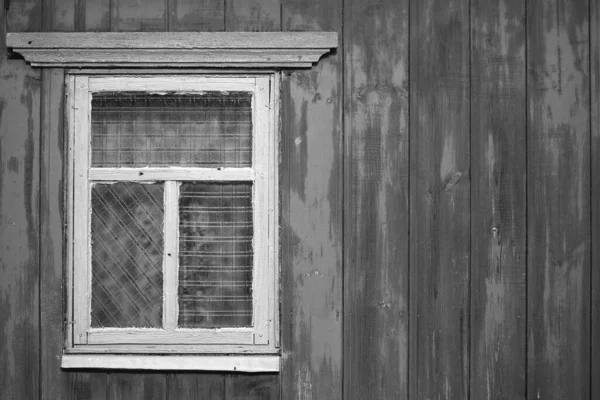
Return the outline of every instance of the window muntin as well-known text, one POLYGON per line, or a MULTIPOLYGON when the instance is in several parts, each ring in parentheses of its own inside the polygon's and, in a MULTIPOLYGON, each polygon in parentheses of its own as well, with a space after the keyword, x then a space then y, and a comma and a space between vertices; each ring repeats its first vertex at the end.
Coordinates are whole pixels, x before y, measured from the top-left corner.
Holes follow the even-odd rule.
POLYGON ((71 77, 73 110, 71 155, 73 166, 73 348, 103 351, 172 351, 178 347, 188 352, 275 352, 276 242, 274 151, 274 102, 271 97, 272 75, 244 77, 166 76, 78 76, 71 77), (111 212, 112 220, 103 222, 99 216, 111 212), (108 274, 113 282, 112 290, 105 287, 108 274), (121 240, 120 250, 107 254, 121 240), (145 198, 138 204, 130 198, 145 198))

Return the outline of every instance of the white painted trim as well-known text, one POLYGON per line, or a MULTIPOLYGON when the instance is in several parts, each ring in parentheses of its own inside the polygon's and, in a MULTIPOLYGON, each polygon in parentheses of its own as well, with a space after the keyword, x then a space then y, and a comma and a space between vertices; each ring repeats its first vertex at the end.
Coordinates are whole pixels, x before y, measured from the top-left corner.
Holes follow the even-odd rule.
POLYGON ((15 33, 7 33, 7 45, 22 56, 34 66, 51 67, 113 66, 185 66, 290 67, 309 67, 318 61, 320 57, 338 46, 338 34, 334 32, 143 32, 71 32, 15 33))
POLYGON ((253 153, 253 165, 255 170, 254 193, 254 256, 253 286, 254 308, 253 322, 256 333, 254 343, 261 344, 273 343, 269 330, 270 321, 272 317, 270 300, 272 291, 271 268, 269 257, 269 196, 272 179, 269 170, 270 160, 269 125, 269 77, 258 77, 256 81, 254 104, 256 110, 254 114, 253 133, 254 140, 253 153))
POLYGON ((81 355, 63 355, 61 361, 61 367, 66 369, 75 368, 116 369, 157 370, 187 370, 253 372, 278 372, 280 368, 280 356, 226 356, 162 355, 81 355))
POLYGON ((74 111, 74 120, 73 129, 70 133, 74 142, 72 156, 74 170, 73 183, 74 187, 73 212, 73 249, 74 321, 74 344, 83 344, 87 343, 86 331, 90 325, 91 295, 90 236, 89 229, 91 209, 90 205, 90 189, 88 179, 90 144, 90 122, 91 99, 88 86, 88 76, 77 76, 74 80, 75 85, 74 92, 74 101, 68 102, 74 111))
POLYGON ((66 278, 65 280, 67 293, 66 312, 66 334, 65 343, 67 347, 73 346, 73 301, 74 296, 73 287, 73 255, 74 250, 73 243, 73 215, 74 169, 72 156, 74 149, 74 124, 75 118, 73 105, 75 88, 75 76, 65 76, 67 95, 65 110, 65 117, 68 147, 67 150, 67 180, 66 208, 67 212, 66 237, 66 278))
POLYGON ((130 344, 86 344, 64 349, 65 354, 165 354, 268 354, 279 354, 280 350, 266 345, 244 344, 207 344, 138 344, 134 345, 130 344))
POLYGON ((159 77, 121 76, 117 77, 77 75, 69 77, 76 93, 69 100, 73 123, 69 125, 69 138, 74 141, 69 157, 73 159, 74 193, 73 208, 75 212, 71 225, 75 227, 74 254, 82 253, 73 264, 73 283, 75 291, 69 300, 74 304, 73 314, 80 323, 74 325, 79 338, 66 351, 70 353, 84 352, 101 354, 138 353, 170 354, 174 353, 217 354, 229 353, 246 354, 277 353, 278 334, 278 279, 277 272, 278 202, 276 164, 277 149, 275 128, 276 92, 270 91, 275 85, 275 73, 212 77, 165 76, 159 77), (90 168, 91 96, 92 90, 87 83, 94 80, 96 89, 101 89, 104 82, 116 85, 132 79, 137 90, 164 90, 198 83, 197 91, 205 90, 205 82, 211 82, 216 90, 222 90, 221 83, 234 82, 242 85, 253 94, 253 168, 193 168, 185 167, 103 168, 90 168), (254 203, 255 251, 253 277, 253 326, 248 328, 210 329, 177 329, 177 269, 178 183, 182 181, 245 181, 254 183, 254 203), (172 279, 164 278, 164 329, 109 328, 105 329, 90 328, 91 284, 91 269, 89 239, 89 225, 91 211, 89 198, 91 184, 102 182, 135 181, 165 181, 165 251, 164 270, 172 279), (172 253, 171 261, 167 260, 167 253, 172 253))
POLYGON ((279 300, 280 286, 279 237, 280 233, 279 212, 279 167, 280 153, 279 148, 280 126, 279 122, 280 114, 280 91, 281 73, 276 73, 271 77, 272 85, 271 102, 273 110, 270 116, 270 120, 272 124, 270 141, 271 147, 270 153, 271 157, 271 169, 274 180, 271 196, 270 233, 273 236, 268 240, 271 246, 270 253, 270 257, 273 267, 273 278, 274 282, 273 299, 274 321, 273 328, 274 341, 276 349, 280 347, 280 304, 279 300))
POLYGON ((163 328, 168 331, 173 331, 177 328, 178 312, 178 236, 179 214, 179 184, 174 181, 167 181, 164 185, 164 222, 163 220, 164 242, 163 297, 163 328))
POLYGON ((93 181, 164 181, 168 180, 187 181, 199 181, 203 180, 210 181, 252 181, 254 178, 254 172, 252 168, 208 168, 164 167, 124 168, 104 168, 96 167, 89 169, 89 179, 93 181))
POLYGON ((87 334, 88 338, 88 344, 128 344, 132 345, 139 344, 201 344, 210 345, 233 344, 252 344, 253 333, 251 328, 223 329, 180 329, 167 331, 159 329, 109 328, 103 329, 90 329, 87 334))
POLYGON ((254 88, 253 79, 241 77, 210 77, 194 75, 182 75, 178 76, 102 76, 90 77, 90 91, 95 92, 133 91, 156 92, 171 92, 188 93, 214 91, 252 91, 254 88))

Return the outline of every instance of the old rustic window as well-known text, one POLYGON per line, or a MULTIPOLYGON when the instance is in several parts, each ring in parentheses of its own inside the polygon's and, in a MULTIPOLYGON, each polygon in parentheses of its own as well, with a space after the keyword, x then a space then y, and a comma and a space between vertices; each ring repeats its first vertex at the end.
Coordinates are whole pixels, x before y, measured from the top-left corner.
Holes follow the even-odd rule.
POLYGON ((70 32, 7 33, 7 46, 35 67, 72 68, 67 70, 68 174, 67 277, 66 343, 61 365, 65 368, 195 369, 208 370, 275 371, 279 370, 278 289, 278 224, 277 139, 278 79, 281 68, 308 68, 338 44, 336 32, 70 32), (220 73, 200 73, 194 67, 220 73))
POLYGON ((70 354, 186 353, 191 354, 273 354, 277 353, 277 196, 275 114, 276 74, 232 75, 98 75, 75 74, 69 77, 69 158, 72 172, 71 211, 72 254, 70 299, 72 324, 70 354))

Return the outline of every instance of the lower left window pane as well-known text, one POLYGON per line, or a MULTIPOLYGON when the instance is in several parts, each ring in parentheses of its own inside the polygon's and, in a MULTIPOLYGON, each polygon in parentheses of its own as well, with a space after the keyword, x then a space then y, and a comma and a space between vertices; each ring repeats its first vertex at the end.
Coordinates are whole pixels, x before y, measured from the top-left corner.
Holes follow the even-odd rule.
POLYGON ((93 184, 91 192, 92 214, 91 218, 92 284, 91 313, 91 328, 114 327, 120 328, 133 327, 162 328, 163 302, 164 200, 164 185, 160 183, 146 184, 124 182, 109 184, 93 184))

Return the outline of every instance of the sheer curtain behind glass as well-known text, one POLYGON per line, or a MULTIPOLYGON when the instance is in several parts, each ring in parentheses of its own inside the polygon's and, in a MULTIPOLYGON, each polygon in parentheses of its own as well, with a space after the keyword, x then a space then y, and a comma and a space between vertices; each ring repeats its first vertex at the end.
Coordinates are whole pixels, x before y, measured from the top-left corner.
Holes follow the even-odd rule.
MULTIPOLYGON (((180 186, 179 211, 179 226, 164 226, 164 183, 119 182, 94 184, 92 195, 92 276, 92 327, 162 327, 162 270, 164 254, 163 229, 178 229, 179 251, 178 327, 242 327, 252 325, 252 269, 253 261, 252 238, 252 184, 247 182, 182 182, 180 186)), ((236 168, 252 166, 252 94, 244 92, 162 93, 123 92, 100 92, 92 95, 91 166, 100 168, 137 167, 169 167, 236 168)))

